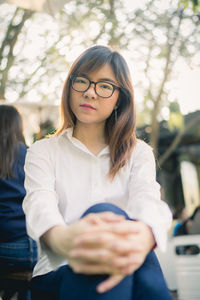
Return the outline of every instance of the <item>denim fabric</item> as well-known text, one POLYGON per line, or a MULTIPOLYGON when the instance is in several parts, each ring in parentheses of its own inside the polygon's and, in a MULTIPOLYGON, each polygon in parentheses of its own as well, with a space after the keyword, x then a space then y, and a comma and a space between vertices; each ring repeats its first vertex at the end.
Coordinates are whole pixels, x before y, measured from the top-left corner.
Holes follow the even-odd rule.
MULTIPOLYGON (((31 300, 64 300, 68 299, 73 300, 85 299, 90 300, 155 300, 172 300, 170 295, 157 259, 154 252, 152 250, 147 257, 144 263, 134 274, 127 276, 115 287, 106 293, 100 294, 96 292, 96 285, 107 278, 107 275, 86 275, 74 273, 69 266, 61 266, 58 270, 50 272, 44 275, 38 276, 32 279, 31 296, 31 300)), ((126 213, 116 206, 108 203, 100 203, 89 208, 82 217, 89 213, 96 213, 106 211, 111 211, 115 213, 124 215, 128 220, 129 218, 126 213)))
POLYGON ((31 270, 35 266, 37 259, 37 247, 36 242, 31 239, 29 236, 10 242, 0 242, 0 273, 2 273, 6 271, 12 271, 31 270))

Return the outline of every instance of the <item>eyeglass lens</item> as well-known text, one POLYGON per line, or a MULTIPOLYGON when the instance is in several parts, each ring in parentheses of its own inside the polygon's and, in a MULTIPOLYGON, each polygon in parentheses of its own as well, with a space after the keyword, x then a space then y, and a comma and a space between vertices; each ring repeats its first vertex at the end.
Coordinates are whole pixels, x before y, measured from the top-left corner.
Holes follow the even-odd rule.
MULTIPOLYGON (((100 81, 95 84, 95 92, 96 92, 98 96, 103 97, 110 97, 113 93, 113 89, 114 89, 112 85, 107 82, 104 82, 100 81)), ((79 76, 77 76, 73 78, 72 83, 72 87, 77 91, 82 92, 86 91, 89 87, 90 86, 90 82, 87 78, 79 76)))

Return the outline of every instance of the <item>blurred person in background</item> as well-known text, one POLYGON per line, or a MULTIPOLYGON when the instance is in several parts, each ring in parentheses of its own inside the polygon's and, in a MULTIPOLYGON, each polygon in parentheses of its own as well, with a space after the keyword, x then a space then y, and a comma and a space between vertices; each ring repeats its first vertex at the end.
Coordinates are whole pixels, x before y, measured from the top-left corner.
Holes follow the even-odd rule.
POLYGON ((45 120, 47 121, 42 122, 39 124, 40 128, 39 132, 33 134, 33 142, 34 142, 48 136, 49 135, 55 133, 56 130, 53 123, 50 119, 45 120))
POLYGON ((174 236, 178 234, 177 233, 179 229, 187 218, 189 217, 188 211, 186 207, 182 207, 178 209, 177 212, 177 220, 175 225, 173 229, 173 234, 174 236))
MULTIPOLYGON (((27 270, 32 270, 36 263, 37 259, 37 244, 27 235, 25 217, 22 207, 22 202, 26 194, 24 186, 24 166, 27 149, 23 133, 22 117, 14 106, 8 105, 0 105, 0 274, 4 274, 12 272, 27 270)), ((8 290, 10 290, 12 286, 7 286, 8 290)))
POLYGON ((190 221, 188 225, 188 234, 200 234, 200 206, 197 206, 194 211, 190 218, 189 217, 190 221))
POLYGON ((177 236, 181 235, 194 234, 200 234, 200 206, 197 206, 194 210, 191 216, 187 217, 182 223, 177 230, 175 235, 177 236))

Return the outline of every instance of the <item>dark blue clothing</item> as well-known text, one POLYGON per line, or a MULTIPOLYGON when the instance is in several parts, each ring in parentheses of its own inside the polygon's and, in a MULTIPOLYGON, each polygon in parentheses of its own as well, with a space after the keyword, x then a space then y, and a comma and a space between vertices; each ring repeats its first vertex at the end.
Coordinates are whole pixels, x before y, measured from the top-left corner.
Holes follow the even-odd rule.
POLYGON ((25 176, 24 169, 24 165, 27 148, 24 144, 20 144, 18 149, 13 167, 13 172, 16 177, 10 178, 6 178, 4 179, 0 178, 0 242, 7 242, 22 238, 27 236, 26 230, 25 217, 22 207, 22 202, 25 195, 24 180, 25 176))
MULTIPOLYGON (((172 300, 164 279, 162 272, 155 254, 152 250, 147 256, 145 261, 139 269, 131 275, 127 276, 115 287, 109 291, 102 294, 97 293, 96 289, 97 285, 108 277, 108 275, 86 275, 74 273, 70 267, 66 265, 59 268, 58 270, 50 272, 44 275, 38 276, 32 279, 31 296, 31 300, 66 300, 64 299, 77 300, 83 299, 92 300, 172 300)), ((123 214, 128 220, 129 218, 126 213, 116 206, 108 203, 101 203, 93 206, 86 211, 83 216, 90 213, 96 213, 106 211, 111 211, 117 214, 123 214)))
MULTIPOLYGON (((22 207, 22 202, 26 193, 24 186, 24 180, 25 176, 24 169, 25 158, 27 150, 25 144, 20 144, 17 150, 13 167, 13 173, 14 177, 10 178, 0 179, 0 275, 4 275, 11 272, 16 272, 33 269, 37 261, 37 247, 36 242, 31 239, 27 234, 26 228, 25 217, 22 207)), ((4 299, 9 299, 18 291, 18 299, 30 300, 30 292, 24 286, 23 281, 12 280, 5 277, 6 278, 1 279, 0 285, 0 289, 4 294, 4 299)))

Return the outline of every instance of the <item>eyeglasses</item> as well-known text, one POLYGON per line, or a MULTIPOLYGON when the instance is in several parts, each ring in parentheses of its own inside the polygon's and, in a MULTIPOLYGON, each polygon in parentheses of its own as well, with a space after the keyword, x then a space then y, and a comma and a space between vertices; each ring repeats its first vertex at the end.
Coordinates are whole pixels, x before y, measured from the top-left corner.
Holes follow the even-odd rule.
POLYGON ((120 88, 117 86, 113 84, 109 83, 105 81, 99 81, 95 82, 90 80, 86 77, 82 76, 72 75, 70 77, 71 81, 71 85, 74 90, 78 92, 86 92, 89 88, 91 84, 94 84, 94 89, 96 93, 99 97, 106 98, 108 98, 112 96, 115 90, 119 90, 120 88))

